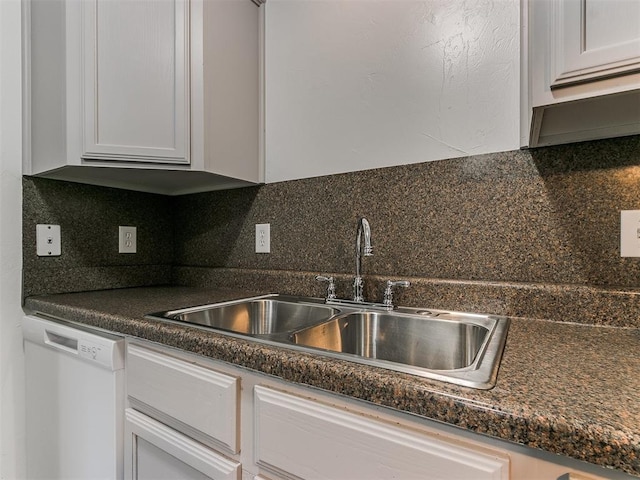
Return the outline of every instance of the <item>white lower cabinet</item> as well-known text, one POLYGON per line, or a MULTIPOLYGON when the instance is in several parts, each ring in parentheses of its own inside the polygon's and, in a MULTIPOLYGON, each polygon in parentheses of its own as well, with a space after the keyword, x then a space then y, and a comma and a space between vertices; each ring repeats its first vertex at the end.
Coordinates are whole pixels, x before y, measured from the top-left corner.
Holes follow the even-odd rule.
POLYGON ((128 343, 126 359, 128 409, 125 418, 125 478, 130 480, 195 479, 240 480, 242 471, 239 455, 239 378, 210 368, 210 362, 196 363, 180 357, 180 353, 132 343, 128 343))
POLYGON ((139 412, 129 408, 126 412, 125 427, 125 449, 127 453, 125 457, 125 478, 140 480, 172 480, 176 479, 191 480, 217 479, 222 480, 239 480, 241 471, 240 464, 226 458, 198 442, 139 412))
POLYGON ((202 365, 187 362, 182 359, 151 349, 129 344, 127 351, 127 391, 130 405, 134 408, 184 431, 190 436, 203 443, 211 445, 231 454, 236 454, 239 450, 238 425, 239 421, 239 389, 240 381, 238 377, 225 374, 202 365))
POLYGON ((505 480, 509 478, 509 456, 496 452, 482 451, 429 436, 424 433, 384 422, 302 398, 259 386, 255 386, 255 455, 258 465, 291 476, 306 478, 391 479, 434 479, 505 480))
POLYGON ((125 479, 199 479, 208 478, 228 480, 327 479, 334 480, 376 479, 535 480, 588 480, 633 478, 622 473, 470 432, 422 418, 288 382, 200 356, 137 340, 128 340, 126 369, 128 405, 125 428, 125 479))

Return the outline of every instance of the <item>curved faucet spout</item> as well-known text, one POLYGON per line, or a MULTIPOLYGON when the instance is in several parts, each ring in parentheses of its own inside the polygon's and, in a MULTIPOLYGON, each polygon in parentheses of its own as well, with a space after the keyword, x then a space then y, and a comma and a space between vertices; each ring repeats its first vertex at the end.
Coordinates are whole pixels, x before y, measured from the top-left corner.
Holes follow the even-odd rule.
POLYGON ((371 242, 371 234, 369 222, 363 216, 358 219, 356 238, 356 275, 354 281, 354 301, 359 302, 363 302, 363 281, 361 276, 362 256, 373 256, 373 248, 371 242), (364 247, 362 244, 362 238, 364 235, 364 247))

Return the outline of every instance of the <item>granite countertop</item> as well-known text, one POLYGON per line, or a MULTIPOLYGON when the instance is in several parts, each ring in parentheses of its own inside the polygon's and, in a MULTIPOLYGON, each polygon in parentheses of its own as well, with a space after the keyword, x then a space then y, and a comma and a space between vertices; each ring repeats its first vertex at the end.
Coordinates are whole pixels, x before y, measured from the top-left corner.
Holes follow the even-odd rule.
POLYGON ((246 367, 290 381, 313 386, 444 422, 470 430, 640 476, 640 329, 603 327, 516 318, 512 320, 496 386, 488 391, 476 390, 352 363, 204 331, 187 326, 144 319, 146 313, 251 296, 264 292, 186 287, 149 287, 54 295, 26 298, 26 309, 152 341, 246 367))

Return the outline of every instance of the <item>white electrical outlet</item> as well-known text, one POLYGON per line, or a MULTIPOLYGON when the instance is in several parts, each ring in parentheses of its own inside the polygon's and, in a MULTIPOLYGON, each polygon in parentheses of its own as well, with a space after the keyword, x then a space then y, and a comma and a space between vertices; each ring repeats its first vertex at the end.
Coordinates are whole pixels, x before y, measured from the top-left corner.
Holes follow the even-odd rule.
POLYGON ((621 257, 640 257, 640 210, 627 210, 621 212, 620 247, 620 253, 621 257))
POLYGON ((61 231, 59 225, 39 224, 36 227, 37 256, 61 256, 61 231))
POLYGON ((256 224, 255 241, 255 253, 270 253, 270 224, 256 224))
POLYGON ((130 226, 119 226, 119 253, 126 253, 124 254, 136 253, 137 249, 137 240, 136 227, 130 226))

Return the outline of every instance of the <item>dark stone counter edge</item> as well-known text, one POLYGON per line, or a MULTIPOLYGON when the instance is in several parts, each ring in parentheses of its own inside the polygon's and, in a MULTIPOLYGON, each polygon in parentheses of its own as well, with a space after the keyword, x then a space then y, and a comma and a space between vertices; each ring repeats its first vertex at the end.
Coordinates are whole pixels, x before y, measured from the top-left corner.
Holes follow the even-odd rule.
POLYGON ((547 418, 504 410, 499 406, 483 404, 463 397, 449 394, 438 389, 438 382, 342 361, 277 347, 175 324, 164 323, 86 308, 61 305, 42 299, 27 298, 25 309, 64 320, 99 328, 112 332, 158 343, 243 367, 295 383, 314 387, 459 427, 470 431, 625 472, 640 477, 640 445, 632 443, 626 433, 604 425, 587 425, 577 422, 573 423, 564 417, 547 418))

